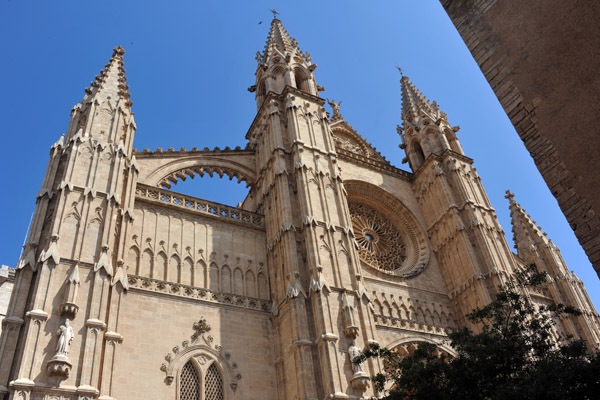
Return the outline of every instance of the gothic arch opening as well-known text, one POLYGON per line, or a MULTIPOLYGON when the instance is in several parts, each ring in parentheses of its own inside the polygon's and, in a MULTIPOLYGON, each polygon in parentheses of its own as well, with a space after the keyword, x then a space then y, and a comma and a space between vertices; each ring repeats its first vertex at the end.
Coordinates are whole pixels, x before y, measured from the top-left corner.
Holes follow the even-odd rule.
POLYGON ((310 86, 308 77, 306 73, 300 68, 296 68, 295 70, 294 68, 294 75, 296 86, 296 88, 300 90, 305 92, 310 93, 310 86))
POLYGON ((178 400, 225 400, 224 372, 218 363, 218 361, 205 352, 202 353, 191 357, 184 363, 179 372, 177 394, 178 392, 178 400))
POLYGON ((463 154, 463 151, 459 141, 455 133, 456 132, 454 132, 448 129, 444 129, 444 135, 445 135, 448 141, 449 145, 451 149, 452 150, 460 154, 463 154))
POLYGON ((413 141, 411 145, 411 152, 413 155, 414 168, 415 170, 422 165, 425 160, 425 155, 421 146, 419 142, 417 141, 413 141))

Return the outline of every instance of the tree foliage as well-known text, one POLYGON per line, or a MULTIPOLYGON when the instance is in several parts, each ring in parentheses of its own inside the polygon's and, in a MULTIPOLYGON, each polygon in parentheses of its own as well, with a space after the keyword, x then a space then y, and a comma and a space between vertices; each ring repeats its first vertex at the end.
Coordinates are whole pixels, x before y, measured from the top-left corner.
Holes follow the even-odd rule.
POLYGON ((600 399, 600 352, 588 352, 585 342, 568 337, 556 339, 555 319, 565 314, 578 315, 578 310, 562 305, 534 305, 525 294, 524 288, 543 284, 548 277, 543 273, 538 273, 533 265, 520 273, 506 286, 500 287, 495 300, 485 307, 474 309, 466 318, 480 328, 475 332, 465 328, 449 333, 450 343, 457 356, 451 356, 439 350, 433 343, 421 342, 413 354, 403 357, 393 350, 372 346, 353 361, 362 362, 368 358, 381 358, 386 372, 372 377, 376 388, 388 400, 455 399, 492 400, 509 399, 513 400, 600 399), (391 386, 388 391, 383 388, 391 386))

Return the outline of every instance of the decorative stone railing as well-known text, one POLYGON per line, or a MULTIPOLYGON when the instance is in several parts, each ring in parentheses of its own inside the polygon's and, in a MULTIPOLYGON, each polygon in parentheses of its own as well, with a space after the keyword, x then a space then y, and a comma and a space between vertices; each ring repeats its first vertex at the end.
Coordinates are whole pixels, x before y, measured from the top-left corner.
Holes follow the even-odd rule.
POLYGON ((392 317, 385 316, 377 314, 373 314, 376 325, 388 327, 408 330, 420 332, 446 336, 452 329, 438 326, 434 326, 423 323, 392 317))
POLYGON ((186 285, 133 275, 128 275, 128 279, 129 289, 160 293, 167 295, 193 299, 205 302, 216 303, 260 311, 270 312, 272 301, 234 294, 218 292, 203 288, 194 287, 186 285))
POLYGON ((138 184, 136 190, 136 196, 143 200, 148 200, 172 205, 203 214, 223 219, 257 227, 264 228, 264 216, 260 214, 254 213, 237 208, 186 195, 155 187, 142 184, 138 184))

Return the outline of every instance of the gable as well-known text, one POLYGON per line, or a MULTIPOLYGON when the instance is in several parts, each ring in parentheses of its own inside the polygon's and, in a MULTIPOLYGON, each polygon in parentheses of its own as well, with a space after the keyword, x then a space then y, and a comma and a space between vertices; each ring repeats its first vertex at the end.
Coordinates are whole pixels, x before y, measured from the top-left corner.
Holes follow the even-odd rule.
POLYGON ((345 121, 340 121, 331 125, 331 128, 337 151, 346 151, 354 153, 378 162, 389 164, 389 162, 359 134, 345 121))

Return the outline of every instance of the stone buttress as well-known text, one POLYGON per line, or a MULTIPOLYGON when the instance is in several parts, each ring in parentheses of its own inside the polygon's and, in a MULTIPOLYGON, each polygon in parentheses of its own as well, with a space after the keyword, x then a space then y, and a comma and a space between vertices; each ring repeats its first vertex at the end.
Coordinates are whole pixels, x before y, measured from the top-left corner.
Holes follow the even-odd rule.
POLYGON ((316 84, 313 73, 316 67, 309 54, 301 51, 295 39, 291 38, 278 19, 274 19, 264 52, 257 55, 256 85, 249 89, 255 91, 259 112, 246 136, 256 153, 257 181, 250 194, 255 199, 259 212, 265 214, 269 269, 274 312, 275 337, 280 398, 311 399, 361 397, 368 384, 368 375, 353 370, 346 350, 355 345, 355 338, 362 348, 374 339, 366 328, 369 315, 361 292, 359 259, 355 247, 346 196, 337 162, 335 146, 323 100, 317 96, 322 88, 316 84))
POLYGON ((120 247, 121 232, 129 224, 137 171, 132 146, 136 127, 123 68, 123 48, 117 47, 108 63, 87 89, 84 99, 73 108, 67 132, 51 147, 50 159, 41 189, 24 253, 17 267, 15 293, 11 300, 5 324, 8 333, 1 335, 0 352, 0 392, 11 398, 30 399, 33 393, 58 393, 85 399, 98 397, 109 398, 113 363, 120 341, 118 314, 127 285, 122 266, 120 247))

